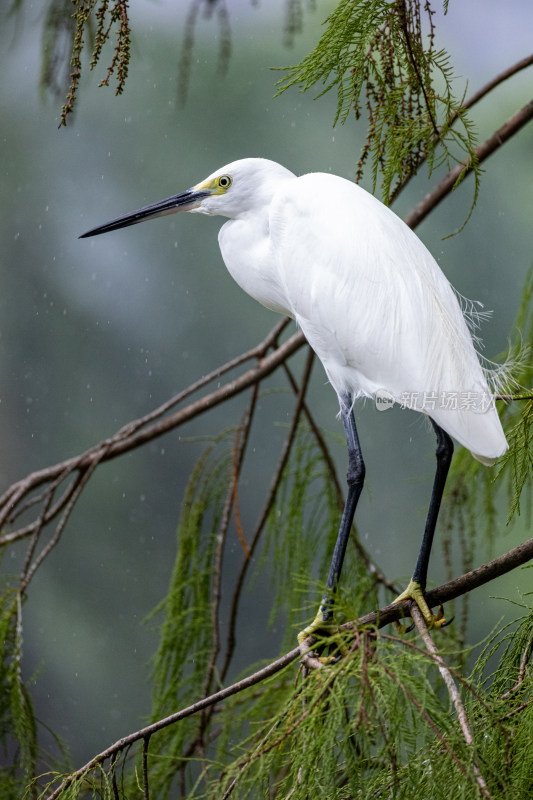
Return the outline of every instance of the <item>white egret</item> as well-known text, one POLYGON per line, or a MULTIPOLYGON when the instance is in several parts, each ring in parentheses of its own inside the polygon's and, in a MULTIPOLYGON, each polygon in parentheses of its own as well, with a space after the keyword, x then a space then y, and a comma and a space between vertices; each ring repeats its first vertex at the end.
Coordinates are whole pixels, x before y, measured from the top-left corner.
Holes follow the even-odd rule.
POLYGON ((429 416, 437 437, 437 468, 420 552, 409 586, 397 599, 412 598, 418 603, 429 626, 442 626, 444 619, 430 611, 424 597, 430 553, 443 491, 453 451, 452 436, 484 464, 491 465, 508 447, 491 395, 490 376, 481 365, 458 298, 429 251, 400 218, 370 194, 349 181, 330 174, 309 174, 299 177, 275 162, 251 157, 228 164, 188 190, 90 230, 83 237, 105 233, 149 219, 182 211, 228 217, 219 232, 219 246, 228 271, 242 288, 264 306, 294 319, 321 361, 338 399, 348 447, 348 494, 327 582, 328 593, 323 599, 314 622, 299 635, 300 642, 325 625, 331 616, 331 598, 338 582, 354 513, 363 485, 365 469, 352 409, 355 399, 383 397, 429 416))

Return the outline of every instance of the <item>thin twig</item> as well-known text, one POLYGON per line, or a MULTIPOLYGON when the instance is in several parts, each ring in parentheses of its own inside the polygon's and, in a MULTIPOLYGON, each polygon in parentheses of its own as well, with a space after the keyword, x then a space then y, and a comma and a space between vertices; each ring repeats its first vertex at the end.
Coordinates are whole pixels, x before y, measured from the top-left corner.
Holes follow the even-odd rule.
POLYGON ((243 529, 240 511, 240 506, 238 486, 241 469, 245 451, 251 426, 252 418, 258 396, 260 384, 258 382, 254 387, 250 408, 245 411, 243 419, 238 429, 234 440, 232 472, 230 486, 227 501, 228 510, 230 513, 233 506, 234 520, 238 538, 242 548, 247 558, 250 558, 250 552, 243 529))
MULTIPOLYGON (((289 725, 275 740, 267 744, 268 737, 279 723, 279 721, 270 729, 253 751, 244 757, 238 766, 240 774, 252 763, 272 750, 280 747, 283 743, 305 720, 316 706, 320 704, 325 696, 329 694, 331 686, 338 675, 332 672, 324 682, 321 690, 306 707, 296 720, 289 725)), ((236 776, 230 783, 221 800, 226 800, 231 794, 239 776, 236 776)))
POLYGON ((516 683, 511 688, 501 695, 501 700, 505 700, 517 691, 523 683, 526 673, 526 669, 533 652, 533 631, 528 640, 522 656, 518 671, 516 683))
POLYGON ((31 567, 32 561, 38 542, 40 532, 44 524, 44 521, 48 512, 54 496, 54 489, 51 489, 47 496, 41 513, 36 521, 35 530, 32 536, 27 552, 24 564, 21 573, 21 589, 22 591, 22 586, 26 581, 28 573, 31 567))
MULTIPOLYGON (((240 437, 234 459, 231 481, 226 500, 218 535, 220 543, 219 547, 220 553, 217 558, 218 566, 218 577, 213 588, 213 613, 216 614, 217 624, 216 628, 218 634, 218 618, 221 595, 221 581, 222 573, 221 564, 225 539, 230 519, 232 507, 235 503, 238 479, 241 471, 245 451, 249 438, 251 426, 259 392, 260 383, 254 384, 252 395, 239 429, 240 437)), ((212 665, 214 670, 214 663, 220 649, 220 639, 212 665)), ((247 544, 245 554, 248 560, 250 557, 250 550, 247 544)), ((205 694, 208 690, 211 682, 210 678, 205 688, 205 694)))
POLYGON ((142 764, 143 784, 143 788, 144 800, 149 800, 149 787, 148 764, 148 752, 150 739, 150 735, 148 735, 143 738, 142 764))
POLYGON ((130 745, 200 711, 208 706, 223 700, 248 688, 264 680, 280 671, 297 658, 300 651, 296 648, 253 674, 223 689, 208 697, 202 699, 184 709, 155 722, 141 730, 121 738, 105 750, 95 756, 82 767, 66 777, 58 787, 45 800, 55 800, 72 782, 114 755, 121 752, 130 745))
MULTIPOLYGON (((222 593, 222 564, 232 507, 236 496, 236 486, 241 470, 256 405, 260 384, 254 385, 249 405, 245 412, 236 436, 236 449, 231 479, 227 494, 217 537, 218 541, 214 559, 211 611, 212 645, 210 654, 205 673, 202 695, 206 695, 212 690, 213 678, 217 659, 220 652, 220 605, 222 593)), ((203 742, 204 734, 215 707, 211 706, 202 712, 198 733, 190 745, 185 755, 185 759, 190 758, 196 750, 199 743, 203 742)))
MULTIPOLYGON (((413 641, 403 636, 399 636, 390 634, 380 633, 380 638, 394 643, 400 646, 414 651, 426 657, 429 657, 432 661, 436 660, 431 653, 428 653, 427 649, 420 646, 413 641)), ((491 711, 491 706, 485 701, 483 697, 466 678, 461 675, 457 669, 451 669, 448 665, 448 668, 454 677, 454 680, 457 682, 477 700, 487 711, 491 711)))
POLYGON ((398 0, 396 6, 398 10, 398 14, 402 31, 404 35, 408 53, 409 60, 416 76, 418 83, 423 95, 428 115, 433 129, 437 138, 440 138, 440 132, 435 120, 431 105, 426 90, 425 84, 420 74, 417 62, 412 49, 412 45, 407 22, 407 11, 405 7, 405 0, 398 0))
POLYGON ((116 766, 118 755, 116 752, 111 759, 111 773, 112 787, 114 800, 120 800, 120 798, 117 780, 116 771, 116 766))
MULTIPOLYGON (((306 417, 312 432, 322 453, 323 458, 328 470, 335 489, 339 510, 342 511, 344 504, 344 498, 342 489, 337 474, 334 462, 323 435, 310 410, 305 401, 302 405, 302 409, 306 417)), ((297 396, 299 392, 299 388, 290 368, 287 363, 283 363, 283 367, 290 383, 293 391, 297 396)))
MULTIPOLYGON (((462 105, 462 109, 468 109, 472 107, 499 85, 515 75, 516 74, 526 68, 533 65, 533 54, 529 54, 497 75, 466 100, 462 105)), ((451 119, 448 125, 452 124, 458 116, 456 113, 451 119)))
POLYGON ((301 414, 314 360, 314 352, 309 349, 301 384, 288 436, 285 442, 279 462, 271 484, 269 492, 258 522, 251 538, 249 548, 251 555, 243 560, 235 585, 231 607, 227 639, 228 644, 224 663, 221 669, 221 680, 224 680, 232 658, 236 641, 235 631, 239 602, 246 575, 251 562, 251 558, 259 542, 260 537, 277 494, 281 479, 294 442, 301 414))
POLYGON ((532 701, 526 701, 499 719, 498 721, 506 720, 517 714, 521 712, 530 706, 532 701))
POLYGON ((383 662, 382 667, 385 672, 397 685, 417 710, 420 715, 433 731, 436 736, 455 762, 464 775, 468 777, 468 771, 467 767, 459 757, 448 741, 438 726, 427 711, 418 700, 414 694, 401 682, 396 674, 383 662))
MULTIPOLYGON (((249 688, 278 673, 300 656, 300 648, 296 647, 281 657, 255 673, 187 707, 119 740, 102 752, 91 759, 86 765, 67 776, 57 788, 48 796, 47 800, 55 800, 74 780, 133 744, 179 721, 244 690, 249 688)), ((497 575, 501 575, 533 558, 533 538, 486 565, 470 572, 457 579, 434 590, 426 595, 433 606, 435 597, 443 601, 454 597, 493 579, 497 575), (458 585, 461 589, 458 593, 458 585)), ((410 600, 403 603, 390 606, 341 626, 341 629, 355 629, 356 635, 361 628, 368 626, 382 627, 392 621, 398 619, 407 612, 401 606, 410 604, 410 600)), ((425 712, 418 702, 417 706, 422 714, 425 712)), ((437 728, 435 732, 439 736, 443 736, 437 728)), ((396 676, 392 675, 393 679, 397 680, 396 676)))
MULTIPOLYGON (((55 480, 59 475, 66 475, 78 469, 83 470, 94 461, 98 462, 110 460, 159 437, 248 389, 258 381, 274 372, 285 360, 304 345, 305 341, 302 332, 297 332, 285 342, 277 347, 273 352, 260 358, 256 366, 182 409, 159 421, 155 421, 139 430, 136 422, 122 428, 113 436, 79 455, 42 470, 34 472, 8 489, 0 500, 0 529, 5 523, 6 517, 10 514, 17 503, 28 493, 44 483, 55 480), (102 457, 101 453, 104 447, 106 451, 102 457)), ((13 534, 0 537, 0 546, 14 540, 13 534)), ((146 416, 152 418, 153 414, 146 416)))
MULTIPOLYGON (((25 592, 29 584, 39 567, 58 543, 62 535, 64 529, 71 515, 75 505, 84 488, 97 467, 100 460, 95 459, 87 468, 75 483, 71 496, 60 519, 53 536, 35 559, 27 571, 20 585, 21 592, 25 592)), ((102 449, 102 457, 104 452, 102 449)))
MULTIPOLYGON (((464 706, 457 687, 450 670, 445 662, 440 656, 427 627, 421 612, 416 603, 412 601, 410 612, 416 627, 429 653, 435 662, 444 681, 450 697, 456 711, 458 721, 465 741, 469 747, 474 748, 474 739, 464 706)), ((488 790, 486 782, 477 764, 473 761, 472 768, 481 793, 486 800, 491 800, 491 796, 488 790)))
MULTIPOLYGON (((38 533, 46 525, 57 516, 58 516, 67 504, 79 480, 79 471, 73 469, 67 470, 47 485, 45 489, 36 496, 31 496, 14 510, 13 520, 19 517, 28 509, 44 501, 45 505, 48 505, 47 500, 49 496, 55 494, 55 489, 70 477, 74 476, 73 480, 68 485, 60 497, 44 513, 39 515, 36 520, 23 527, 5 534, 0 539, 0 545, 5 545, 38 533)), ((7 516, 6 524, 11 523, 11 517, 7 516)))

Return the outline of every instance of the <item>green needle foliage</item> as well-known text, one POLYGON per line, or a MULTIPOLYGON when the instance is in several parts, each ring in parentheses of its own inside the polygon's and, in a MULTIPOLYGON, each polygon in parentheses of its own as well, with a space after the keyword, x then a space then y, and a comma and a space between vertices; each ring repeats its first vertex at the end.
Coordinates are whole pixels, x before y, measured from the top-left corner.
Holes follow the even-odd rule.
MULTIPOLYGON (((347 627, 316 643, 319 652, 345 653, 343 658, 314 670, 290 664, 276 673, 150 734, 139 731, 70 776, 40 749, 28 682, 23 680, 22 596, 15 579, 0 594, 0 796, 9 800, 45 798, 65 780, 60 800, 138 798, 264 798, 286 800, 375 798, 451 800, 525 800, 533 795, 533 715, 532 686, 533 614, 526 596, 517 607, 520 617, 471 650, 463 647, 468 605, 453 629, 439 631, 439 652, 459 688, 472 736, 466 735, 461 709, 451 700, 435 658, 415 634, 399 636, 369 626, 347 627)), ((259 527, 250 550, 242 549, 240 579, 230 589, 223 581, 223 559, 242 530, 229 524, 241 467, 226 434, 209 443, 193 471, 183 500, 176 540, 176 557, 167 594, 152 616, 159 623, 160 643, 152 663, 153 700, 151 718, 154 723, 212 694, 235 679, 239 640, 239 613, 252 583, 267 575, 270 622, 285 628, 281 651, 294 647, 296 633, 314 616, 338 527, 339 508, 329 463, 317 430, 300 419, 263 528, 259 527), (248 577, 248 558, 255 559, 254 574, 248 577)), ((475 204, 479 179, 473 127, 453 89, 453 72, 446 52, 436 49, 430 2, 411 0, 339 0, 315 49, 280 81, 280 92, 294 86, 337 91, 336 122, 344 123, 352 113, 368 120, 368 136, 358 164, 357 180, 367 165, 387 204, 426 161, 430 175, 437 167, 463 164, 456 183, 473 170, 475 204)), ((511 447, 493 475, 463 450, 455 456, 443 511, 445 554, 452 575, 451 540, 458 541, 463 569, 472 567, 475 544, 484 537, 489 540, 498 521, 499 500, 507 494, 508 524, 515 523, 525 508, 530 519, 533 467, 533 400, 502 405, 501 416, 511 447)), ((63 58, 60 41, 70 42, 72 73, 62 123, 76 100, 86 39, 91 45, 93 68, 99 61, 112 33, 116 38, 104 85, 115 75, 119 93, 126 82, 130 51, 128 0, 51 0, 44 28, 42 80, 49 87, 63 58)), ((354 530, 334 610, 336 624, 352 620, 390 600, 390 587, 363 549, 354 530)), ((533 267, 525 286, 517 322, 525 349, 533 347, 533 267)), ((533 377, 528 355, 515 363, 516 396, 529 394, 533 377)), ((53 493, 23 500, 25 512, 43 500, 42 518, 51 509, 53 493)), ((298 0, 287 0, 294 17, 302 10, 298 0)), ((222 0, 211 0, 209 7, 226 13, 222 0)), ((192 25, 202 3, 191 4, 192 25)))
MULTIPOLYGON (((67 798, 91 796, 132 798, 146 796, 159 797, 206 798, 328 798, 422 797, 506 800, 525 800, 533 789, 531 739, 533 732, 532 678, 529 663, 533 641, 533 613, 523 604, 522 618, 493 635, 483 647, 468 680, 463 677, 465 654, 457 649, 450 630, 439 637, 440 656, 446 661, 460 686, 475 745, 467 742, 434 660, 415 635, 395 636, 369 627, 342 634, 348 651, 343 660, 306 674, 291 665, 276 675, 151 736, 149 748, 133 773, 125 752, 106 769, 100 765, 69 786, 67 798)), ((194 470, 183 503, 177 539, 177 555, 167 597, 155 614, 163 613, 160 646, 154 662, 154 721, 192 703, 218 687, 211 679, 221 667, 224 645, 216 646, 213 623, 213 577, 218 567, 218 548, 226 507, 231 458, 224 438, 207 448, 194 470)), ((327 557, 328 538, 317 535, 321 526, 337 516, 330 481, 308 427, 301 425, 269 521, 266 549, 277 554, 274 611, 286 614, 289 625, 302 624, 301 600, 308 596, 286 566, 290 562, 299 576, 303 562, 310 572, 327 557)), ((377 604, 376 586, 349 551, 347 578, 352 604, 340 601, 336 621, 354 615, 354 606, 371 607, 377 604)), ((269 560, 260 559, 260 570, 268 569, 269 560)), ((339 633, 322 644, 339 643, 339 633)))
MULTIPOLYGON (((216 632, 212 625, 213 587, 217 539, 231 465, 230 454, 226 445, 223 455, 214 457, 213 445, 208 447, 194 469, 183 501, 180 523, 177 532, 177 555, 168 592, 162 604, 154 614, 164 613, 159 648, 154 658, 153 675, 154 690, 152 718, 156 721, 193 702, 207 693, 213 680, 209 672, 209 664, 216 647, 215 638, 216 632)), ((201 719, 190 717, 181 724, 168 728, 161 733, 157 759, 154 764, 151 777, 163 795, 168 794, 176 774, 185 769, 190 755, 186 750, 197 738, 202 739, 201 719)))
MULTIPOLYGON (((268 519, 267 538, 264 556, 259 562, 257 572, 262 572, 272 564, 277 565, 273 576, 273 601, 270 619, 272 625, 279 618, 285 631, 283 645, 285 649, 291 649, 304 620, 315 615, 317 598, 322 590, 323 583, 321 579, 327 572, 337 533, 339 511, 334 486, 327 471, 323 458, 314 438, 305 425, 301 423, 292 454, 268 519), (312 575, 317 575, 317 582, 309 581, 312 575)), ((347 555, 346 574, 353 578, 353 549, 347 555)))
POLYGON ((474 206, 478 191, 479 171, 475 155, 475 132, 462 105, 463 97, 455 98, 453 91, 453 71, 446 51, 434 49, 434 33, 430 3, 416 0, 341 0, 327 20, 325 31, 314 49, 298 64, 288 68, 286 77, 278 83, 280 93, 298 85, 303 92, 315 86, 323 86, 319 96, 332 89, 337 91, 337 109, 335 122, 345 123, 352 111, 357 119, 365 112, 368 122, 367 140, 359 160, 356 179, 361 180, 365 163, 370 162, 373 191, 381 183, 381 198, 388 204, 407 180, 416 173, 421 163, 427 160, 429 175, 437 166, 466 162, 456 184, 462 180, 468 167, 475 172, 474 206), (425 35, 423 14, 427 30, 425 35))
MULTIPOLYGON (((531 789, 531 754, 524 754, 526 765, 521 763, 520 749, 527 749, 526 739, 533 720, 529 705, 520 723, 506 704, 502 696, 505 691, 515 691, 511 708, 520 709, 531 695, 531 685, 517 684, 517 669, 510 652, 498 671, 498 688, 482 696, 473 684, 465 684, 468 712, 474 723, 475 748, 466 744, 430 657, 409 639, 399 640, 369 630, 359 632, 358 647, 340 663, 314 672, 296 685, 288 698, 286 685, 272 683, 265 688, 274 713, 254 729, 241 745, 242 752, 204 792, 192 793, 190 797, 229 797, 243 798, 264 797, 287 798, 364 798, 387 797, 476 798, 481 796, 475 772, 480 767, 493 798, 527 797, 531 789)), ((522 632, 531 631, 531 618, 525 619, 515 636, 520 640, 522 632)), ((475 666, 481 676, 491 648, 475 666)), ((254 699, 254 709, 247 709, 257 719, 257 703, 254 699)), ((232 704, 231 713, 234 719, 239 710, 232 704)), ((499 640, 492 643, 492 650, 502 646, 499 640)))
POLYGON ((20 595, 10 587, 6 587, 0 595, 0 641, 2 645, 2 652, 0 664, 0 752, 2 756, 0 762, 0 796, 8 800, 17 797, 17 791, 20 787, 20 781, 24 784, 30 782, 35 774, 37 755, 37 729, 28 687, 22 677, 22 619, 20 595), (10 761, 9 754, 15 749, 19 752, 16 760, 10 761))
POLYGON ((466 449, 459 451, 454 457, 444 499, 443 518, 445 528, 456 537, 459 530, 461 539, 466 546, 463 550, 463 569, 467 571, 472 565, 472 553, 477 543, 483 539, 490 544, 498 523, 496 507, 496 496, 507 493, 507 526, 516 521, 525 506, 527 523, 531 521, 531 509, 533 480, 533 402, 531 398, 533 382, 533 367, 531 357, 533 350, 533 264, 527 276, 522 295, 522 302, 513 328, 521 333, 520 348, 511 348, 507 357, 509 380, 515 388, 513 395, 503 395, 506 400, 499 401, 501 421, 510 447, 494 470, 488 470, 472 458, 466 449))
POLYGON ((533 349, 533 314, 532 310, 533 290, 533 264, 529 271, 523 291, 521 306, 517 317, 516 328, 522 332, 524 357, 516 376, 516 381, 519 387, 517 394, 518 398, 522 394, 530 397, 520 410, 520 404, 510 405, 505 411, 504 422, 510 449, 505 455, 499 467, 498 476, 505 471, 509 477, 509 509, 508 524, 516 514, 520 514, 521 500, 525 492, 529 520, 531 509, 531 490, 533 475, 533 400, 527 388, 533 386, 533 366, 531 356, 533 349))
MULTIPOLYGON (((324 576, 327 575, 337 534, 340 511, 333 483, 316 440, 305 423, 301 423, 292 453, 269 516, 264 558, 258 563, 258 572, 268 570, 271 563, 276 565, 272 578, 273 600, 270 620, 272 625, 279 617, 284 630, 283 649, 290 650, 294 645, 296 635, 316 614, 318 600, 324 591, 324 576)), ((362 549, 355 535, 346 554, 343 570, 343 577, 336 602, 336 619, 339 624, 345 619, 351 619, 379 605, 376 578, 368 569, 368 563, 361 557, 362 549)))

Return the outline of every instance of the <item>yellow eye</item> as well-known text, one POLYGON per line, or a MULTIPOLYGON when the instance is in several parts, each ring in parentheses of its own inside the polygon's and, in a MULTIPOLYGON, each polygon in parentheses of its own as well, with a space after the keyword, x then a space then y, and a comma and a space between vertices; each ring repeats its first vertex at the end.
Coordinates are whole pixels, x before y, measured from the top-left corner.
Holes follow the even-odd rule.
POLYGON ((218 187, 225 190, 229 188, 232 184, 232 180, 230 176, 228 175, 223 175, 218 177, 216 182, 218 187))

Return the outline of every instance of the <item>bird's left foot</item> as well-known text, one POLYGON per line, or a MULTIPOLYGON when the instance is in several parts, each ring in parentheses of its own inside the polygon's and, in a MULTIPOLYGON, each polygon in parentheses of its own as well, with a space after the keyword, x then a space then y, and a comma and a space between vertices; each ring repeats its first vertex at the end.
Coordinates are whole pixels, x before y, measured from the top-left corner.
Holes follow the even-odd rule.
POLYGON ((422 589, 419 583, 411 579, 407 588, 392 602, 397 603, 407 599, 413 600, 417 605, 425 620, 428 629, 436 629, 444 627, 450 624, 453 619, 448 621, 445 619, 442 605, 439 606, 437 614, 434 614, 429 607, 424 596, 422 589))
POLYGON ((333 621, 331 611, 326 609, 321 605, 316 616, 313 621, 298 634, 297 638, 301 654, 306 655, 309 649, 305 644, 306 640, 311 636, 315 637, 328 636, 333 640, 331 643, 337 652, 334 656, 320 657, 319 660, 322 664, 330 664, 335 663, 348 652, 338 628, 333 621))

